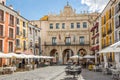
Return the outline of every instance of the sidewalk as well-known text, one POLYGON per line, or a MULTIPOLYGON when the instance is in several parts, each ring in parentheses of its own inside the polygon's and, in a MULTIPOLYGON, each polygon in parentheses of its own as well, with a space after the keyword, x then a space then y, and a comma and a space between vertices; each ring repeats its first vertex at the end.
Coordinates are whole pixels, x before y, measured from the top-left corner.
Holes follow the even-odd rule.
POLYGON ((53 78, 57 76, 63 72, 64 72, 64 67, 66 66, 47 66, 49 67, 45 67, 33 70, 32 71, 18 72, 8 75, 0 75, 0 80, 52 80, 53 78))

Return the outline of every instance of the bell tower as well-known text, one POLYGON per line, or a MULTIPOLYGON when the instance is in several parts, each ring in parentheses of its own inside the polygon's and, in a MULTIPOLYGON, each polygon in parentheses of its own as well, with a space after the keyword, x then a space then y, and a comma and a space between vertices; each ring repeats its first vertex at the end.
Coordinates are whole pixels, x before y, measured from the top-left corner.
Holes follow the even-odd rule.
POLYGON ((0 2, 1 4, 6 5, 6 0, 0 0, 0 2))

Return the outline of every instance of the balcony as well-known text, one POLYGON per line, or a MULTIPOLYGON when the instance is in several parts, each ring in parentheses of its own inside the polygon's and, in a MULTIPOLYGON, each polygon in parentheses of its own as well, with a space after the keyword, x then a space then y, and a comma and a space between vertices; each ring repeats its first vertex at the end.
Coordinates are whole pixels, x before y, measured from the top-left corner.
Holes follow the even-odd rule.
POLYGON ((79 40, 77 43, 77 41, 75 42, 68 43, 62 42, 61 42, 54 44, 51 42, 45 42, 45 46, 89 46, 90 45, 89 41, 83 43, 82 41, 80 44, 79 40))
POLYGON ((108 34, 112 33, 112 29, 109 29, 107 33, 108 34))

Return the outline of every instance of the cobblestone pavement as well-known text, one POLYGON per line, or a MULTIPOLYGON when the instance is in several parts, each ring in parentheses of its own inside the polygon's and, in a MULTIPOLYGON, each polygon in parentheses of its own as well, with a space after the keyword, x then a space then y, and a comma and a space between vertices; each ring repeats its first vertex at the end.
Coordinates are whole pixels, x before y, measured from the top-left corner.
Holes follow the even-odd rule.
POLYGON ((64 70, 65 66, 47 66, 49 67, 45 67, 33 70, 29 71, 21 72, 16 72, 12 74, 6 75, 0 75, 0 80, 53 80, 53 78, 54 78, 60 74, 64 72, 64 70))
POLYGON ((73 78, 73 76, 66 76, 65 73, 61 74, 60 76, 53 80, 112 80, 111 75, 105 75, 101 73, 103 72, 95 72, 84 69, 83 68, 82 73, 79 77, 73 78))
POLYGON ((0 75, 0 80, 112 80, 111 75, 104 75, 100 72, 96 72, 85 70, 87 69, 82 69, 82 74, 78 76, 80 77, 73 78, 73 76, 66 76, 64 70, 65 70, 65 66, 47 66, 49 67, 45 67, 29 71, 21 72, 16 72, 12 74, 6 75, 0 75))

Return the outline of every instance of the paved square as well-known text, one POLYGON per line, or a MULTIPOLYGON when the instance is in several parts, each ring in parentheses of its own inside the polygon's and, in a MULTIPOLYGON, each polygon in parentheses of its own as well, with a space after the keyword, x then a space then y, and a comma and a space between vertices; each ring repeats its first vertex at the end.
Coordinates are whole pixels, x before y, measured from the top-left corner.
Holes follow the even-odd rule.
POLYGON ((21 72, 16 72, 12 74, 2 75, 0 75, 0 80, 112 80, 111 75, 104 75, 100 72, 95 72, 84 69, 82 69, 82 74, 78 76, 80 77, 73 78, 73 76, 66 76, 65 71, 64 73, 65 67, 66 66, 47 66, 49 67, 45 67, 29 71, 21 72))

